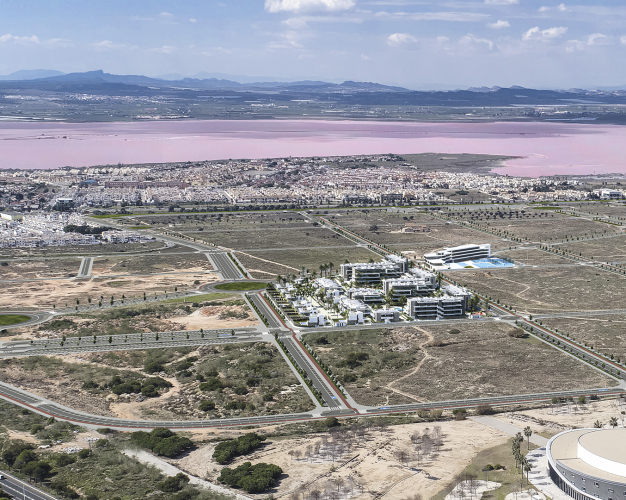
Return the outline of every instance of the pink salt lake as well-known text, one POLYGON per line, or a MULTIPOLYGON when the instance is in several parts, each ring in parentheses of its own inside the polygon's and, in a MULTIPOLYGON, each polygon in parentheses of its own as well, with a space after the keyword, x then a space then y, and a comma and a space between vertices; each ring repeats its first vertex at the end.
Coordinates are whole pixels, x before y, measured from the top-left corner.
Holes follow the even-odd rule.
POLYGON ((519 156, 524 158, 507 161, 505 166, 493 171, 502 174, 535 177, 543 175, 626 173, 626 127, 611 125, 580 124, 556 122, 500 123, 422 123, 301 120, 249 121, 214 121, 139 122, 135 123, 42 123, 0 122, 0 168, 49 168, 126 163, 148 163, 238 158, 265 158, 295 156, 320 156, 393 153, 400 154, 432 152, 449 154, 468 153, 519 156))

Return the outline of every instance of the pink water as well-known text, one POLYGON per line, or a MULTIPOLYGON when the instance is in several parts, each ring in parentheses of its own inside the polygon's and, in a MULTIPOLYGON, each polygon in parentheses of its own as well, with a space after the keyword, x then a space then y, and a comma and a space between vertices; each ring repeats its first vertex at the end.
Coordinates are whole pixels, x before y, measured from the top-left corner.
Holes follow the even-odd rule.
POLYGON ((48 168, 126 163, 147 163, 238 158, 259 158, 393 153, 402 154, 433 152, 450 154, 465 153, 499 154, 525 157, 520 159, 508 161, 505 167, 496 169, 498 173, 533 177, 558 174, 626 173, 626 126, 562 123, 420 123, 294 120, 290 121, 199 121, 81 124, 0 122, 0 168, 48 168))

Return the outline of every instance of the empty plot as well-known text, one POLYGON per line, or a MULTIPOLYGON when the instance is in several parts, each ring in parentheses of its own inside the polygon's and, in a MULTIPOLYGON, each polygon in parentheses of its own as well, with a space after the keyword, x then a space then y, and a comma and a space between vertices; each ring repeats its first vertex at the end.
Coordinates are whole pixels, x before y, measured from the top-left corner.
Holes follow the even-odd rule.
POLYGON ((169 247, 164 242, 154 241, 150 241, 143 243, 124 243, 108 244, 86 245, 62 246, 53 246, 33 248, 4 248, 0 249, 0 259, 3 257, 35 257, 66 256, 70 257, 92 255, 137 252, 155 251, 166 252, 178 251, 188 247, 183 247, 176 245, 169 247))
POLYGON ((26 279, 49 278, 73 276, 77 276, 82 259, 74 258, 67 259, 15 260, 8 260, 0 263, 0 280, 17 280, 26 279))
POLYGON ((531 249, 510 250, 498 252, 497 257, 506 257, 527 265, 575 265, 572 260, 561 257, 557 255, 540 250, 529 248, 531 249))
POLYGON ((624 330, 626 327, 626 315, 586 316, 582 315, 578 317, 574 312, 570 317, 564 318, 542 318, 541 320, 545 326, 554 329, 558 329, 559 333, 569 334, 569 337, 579 342, 588 344, 600 352, 609 356, 613 356, 623 362, 626 360, 626 338, 624 338, 624 330))
POLYGON ((507 231, 517 237, 533 241, 545 241, 563 240, 567 238, 572 238, 613 233, 621 230, 616 226, 608 225, 577 217, 567 217, 563 216, 552 218, 539 218, 535 220, 500 220, 488 222, 489 228, 507 231))
POLYGON ((562 249, 566 249, 576 254, 582 254, 582 256, 606 262, 621 262, 626 261, 626 236, 617 236, 609 238, 600 238, 591 240, 570 242, 556 247, 562 249))
POLYGON ((92 275, 124 275, 181 272, 198 272, 209 271, 214 269, 205 254, 201 254, 188 253, 190 254, 176 253, 178 254, 161 255, 157 254, 151 255, 132 256, 122 257, 104 257, 95 259, 92 269, 92 275))
POLYGON ((508 335, 516 329, 506 323, 461 323, 457 326, 443 325, 374 330, 335 332, 316 332, 306 335, 305 339, 340 378, 348 391, 358 403, 378 406, 391 404, 520 394, 612 386, 618 382, 534 338, 514 338, 508 335))
POLYGON ((272 228, 262 225, 238 227, 230 231, 220 231, 208 230, 198 233, 189 233, 190 236, 210 243, 237 250, 271 249, 292 247, 299 248, 313 248, 323 246, 342 246, 351 245, 350 241, 325 228, 316 227, 309 223, 308 226, 295 228, 272 228))
POLYGON ((446 273, 446 277, 457 281, 461 284, 504 304, 512 306, 516 310, 530 312, 553 312, 587 310, 599 310, 608 308, 626 308, 626 278, 599 270, 594 267, 580 265, 551 268, 530 268, 506 269, 495 271, 463 271, 446 273))
POLYGON ((305 250, 291 250, 287 248, 273 251, 261 251, 237 252, 236 256, 252 274, 256 278, 266 278, 272 275, 297 274, 304 266, 311 271, 317 271, 320 265, 332 262, 334 266, 334 272, 337 272, 341 265, 346 259, 350 262, 368 262, 371 258, 375 261, 381 261, 381 256, 362 247, 353 246, 353 247, 333 249, 325 248, 313 248, 305 250))

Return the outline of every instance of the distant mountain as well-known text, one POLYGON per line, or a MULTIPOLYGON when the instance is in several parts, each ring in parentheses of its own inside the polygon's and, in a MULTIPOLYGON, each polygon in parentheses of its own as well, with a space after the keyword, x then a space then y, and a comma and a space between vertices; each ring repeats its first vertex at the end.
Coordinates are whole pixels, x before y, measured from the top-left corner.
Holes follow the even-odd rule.
POLYGON ((20 70, 12 73, 8 75, 0 76, 0 80, 7 81, 16 81, 33 80, 37 79, 58 76, 66 74, 65 73, 54 70, 36 69, 34 70, 20 70))

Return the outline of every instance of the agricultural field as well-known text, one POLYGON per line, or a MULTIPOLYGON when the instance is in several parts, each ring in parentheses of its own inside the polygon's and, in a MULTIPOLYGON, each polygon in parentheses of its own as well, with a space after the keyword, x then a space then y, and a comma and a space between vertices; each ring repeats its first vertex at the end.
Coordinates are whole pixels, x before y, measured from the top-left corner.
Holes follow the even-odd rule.
POLYGON ((160 275, 111 278, 69 279, 46 280, 27 282, 11 282, 3 284, 3 292, 0 296, 0 310, 14 310, 17 303, 22 310, 59 308, 75 306, 77 298, 84 305, 89 297, 95 302, 101 297, 108 301, 112 295, 118 301, 124 294, 126 298, 142 296, 144 292, 149 295, 161 294, 165 291, 172 293, 176 287, 180 291, 194 289, 203 284, 213 283, 218 279, 217 275, 199 272, 191 274, 160 275))
POLYGON ((335 272, 339 269, 341 264, 346 260, 353 262, 368 262, 371 258, 375 261, 381 261, 381 256, 363 247, 355 246, 337 249, 329 248, 313 248, 305 250, 291 250, 287 249, 264 251, 235 252, 237 257, 255 279, 267 279, 276 275, 297 274, 304 266, 312 272, 317 270, 321 264, 333 263, 335 272))
POLYGON ((611 308, 626 308, 626 278, 588 266, 580 265, 578 266, 560 266, 552 268, 521 268, 515 269, 450 271, 445 273, 447 277, 494 300, 499 300, 501 304, 512 306, 515 311, 532 313, 547 312, 556 312, 607 309, 607 297, 611 297, 611 308))
POLYGON ((201 253, 179 253, 175 254, 159 255, 158 254, 133 257, 132 256, 120 257, 101 257, 94 259, 92 270, 92 275, 103 276, 107 275, 146 274, 161 273, 184 272, 202 272, 214 270, 211 263, 205 254, 201 253))
POLYGON ((463 323, 457 327, 450 325, 432 325, 384 330, 352 330, 341 332, 316 332, 308 334, 303 338, 343 381, 348 393, 360 404, 379 406, 405 403, 554 391, 578 388, 605 387, 616 385, 616 381, 604 375, 534 338, 515 338, 510 336, 516 329, 512 326, 500 323, 463 323))
POLYGON ((209 329, 255 327, 259 321, 242 298, 220 293, 201 296, 187 297, 187 302, 179 301, 168 301, 110 308, 104 310, 72 314, 60 315, 49 321, 38 325, 12 329, 9 333, 18 338, 49 338, 74 337, 89 337, 93 335, 126 335, 137 333, 176 331, 188 329, 209 329))
POLYGON ((0 261, 0 280, 18 280, 47 278, 68 277, 73 277, 77 275, 80 267, 81 262, 81 258, 60 258, 56 259, 15 259, 0 261))
POLYGON ((626 315, 614 314, 601 316, 577 316, 574 312, 569 318, 543 318, 539 315, 540 320, 547 328, 556 329, 563 334, 568 334, 570 338, 582 343, 592 346, 601 353, 618 358, 622 361, 626 360, 626 340, 623 335, 626 327, 626 315))

